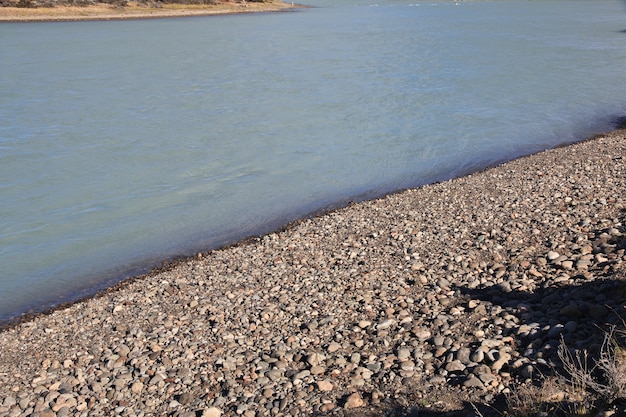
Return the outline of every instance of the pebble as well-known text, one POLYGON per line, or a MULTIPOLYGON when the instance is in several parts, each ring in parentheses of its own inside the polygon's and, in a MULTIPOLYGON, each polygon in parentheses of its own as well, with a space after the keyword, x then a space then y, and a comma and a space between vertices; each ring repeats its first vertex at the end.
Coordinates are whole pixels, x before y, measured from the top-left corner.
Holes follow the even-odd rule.
POLYGON ((202 417, 221 417, 222 413, 222 412, 219 408, 215 407, 209 407, 204 409, 202 413, 202 417))
POLYGON ((352 409, 364 406, 366 404, 365 403, 361 396, 357 393, 353 393, 348 397, 344 408, 348 409, 352 409))
MULTIPOLYGON (((298 222, 281 231, 178 262, 100 296, 31 319, 0 332, 0 415, 129 415, 296 417, 329 413, 345 417, 350 409, 384 404, 384 399, 421 398, 458 398, 460 389, 468 402, 479 403, 538 377, 556 362, 561 336, 574 348, 601 347, 601 327, 623 323, 622 286, 611 277, 623 277, 625 268, 623 211, 626 207, 626 175, 620 158, 626 152, 623 135, 616 139, 600 139, 545 152, 464 177, 357 204, 298 222)), ((454 408, 444 404, 441 415, 454 408)))
POLYGON ((334 387, 332 383, 330 381, 326 380, 322 380, 317 382, 318 389, 321 391, 326 391, 324 392, 331 391, 332 391, 334 387))

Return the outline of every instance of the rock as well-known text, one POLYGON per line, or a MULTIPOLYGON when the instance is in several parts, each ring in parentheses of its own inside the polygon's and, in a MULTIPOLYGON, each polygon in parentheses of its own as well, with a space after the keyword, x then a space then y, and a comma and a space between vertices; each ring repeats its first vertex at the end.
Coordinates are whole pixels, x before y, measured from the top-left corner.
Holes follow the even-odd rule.
POLYGON ((319 365, 326 359, 325 356, 320 353, 315 352, 307 356, 307 363, 312 366, 316 366, 319 365))
POLYGON ((558 339, 559 337, 564 331, 565 330, 564 325, 560 324, 555 324, 557 325, 552 326, 548 332, 548 337, 552 339, 558 339))
POLYGON ((327 391, 332 391, 334 387, 332 383, 329 381, 327 380, 317 381, 317 386, 320 391, 329 392, 327 391))
POLYGON ((140 394, 142 391, 144 387, 143 383, 139 381, 137 381, 133 383, 131 387, 131 392, 135 393, 136 394, 140 394))
POLYGON ((397 354, 398 360, 399 362, 403 362, 410 358, 411 354, 411 353, 410 349, 406 348, 399 348, 397 354))
POLYGON ((478 388, 485 389, 485 387, 482 381, 474 375, 470 374, 467 378, 467 379, 462 382, 462 386, 469 388, 478 388))
POLYGON ((446 279, 442 277, 437 280, 437 286, 441 288, 446 288, 450 287, 450 282, 446 279))
POLYGON ((485 356, 484 354, 484 350, 480 349, 477 349, 471 354, 470 359, 473 362, 478 363, 483 362, 485 356))
POLYGON ((589 305, 589 315, 594 319, 601 319, 607 316, 608 314, 608 309, 602 305, 596 304, 593 304, 589 305))
POLYGON ((184 405, 188 404, 192 401, 193 397, 190 392, 183 392, 185 393, 180 394, 177 399, 180 404, 184 405))
POLYGON ((461 363, 465 365, 469 364, 472 360, 470 358, 471 354, 471 350, 467 347, 462 347, 457 351, 455 355, 457 360, 461 362, 461 363))
POLYGON ((324 413, 331 411, 336 408, 336 404, 332 402, 329 402, 324 404, 320 407, 320 411, 324 413))
POLYGON ((520 369, 519 373, 522 378, 527 378, 525 379, 532 378, 534 372, 534 368, 531 364, 527 364, 520 369))
POLYGON ((310 372, 311 375, 321 375, 325 373, 326 369, 326 367, 317 365, 318 366, 315 366, 311 367, 310 372))
POLYGON ((347 399, 344 408, 347 409, 352 409, 361 407, 365 405, 365 403, 363 399, 359 393, 352 393, 347 399))
POLYGON ((445 338, 442 336, 438 335, 433 338, 433 344, 436 346, 441 346, 444 344, 445 338))
POLYGON ((553 261, 559 258, 560 256, 560 254, 554 251, 549 251, 546 256, 546 257, 549 261, 553 261))
POLYGON ((560 312, 563 315, 568 318, 573 319, 579 318, 583 316, 583 314, 580 310, 577 304, 573 303, 571 303, 561 309, 560 312))
POLYGON ((511 358, 511 356, 506 350, 502 349, 500 349, 498 353, 498 358, 492 363, 491 368, 495 373, 499 372, 502 368, 505 364, 506 365, 511 358))
POLYGON ((293 375, 293 380, 301 380, 306 377, 310 376, 311 374, 310 370, 303 370, 293 375))
POLYGON ((328 349, 327 349, 329 353, 334 353, 341 349, 342 347, 339 343, 333 342, 328 346, 328 349))
POLYGON ((390 328, 397 322, 393 319, 387 319, 377 324, 376 329, 379 330, 385 330, 390 328))
POLYGON ((405 371, 413 371, 415 368, 415 364, 413 361, 409 360, 405 361, 400 363, 400 368, 405 371))
POLYGON ((202 417, 221 417, 222 412, 219 408, 215 407, 209 407, 204 409, 202 413, 202 417))

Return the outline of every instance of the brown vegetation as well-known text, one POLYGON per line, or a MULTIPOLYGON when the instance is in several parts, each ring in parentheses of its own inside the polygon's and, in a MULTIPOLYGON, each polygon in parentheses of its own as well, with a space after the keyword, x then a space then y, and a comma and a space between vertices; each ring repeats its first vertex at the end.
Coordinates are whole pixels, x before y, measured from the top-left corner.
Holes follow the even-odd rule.
POLYGON ((235 1, 207 0, 165 0, 161 1, 145 0, 104 0, 100 1, 90 0, 0 0, 0 21, 51 21, 96 20, 155 18, 257 12, 267 12, 284 10, 289 8, 298 7, 278 0, 241 0, 235 1))

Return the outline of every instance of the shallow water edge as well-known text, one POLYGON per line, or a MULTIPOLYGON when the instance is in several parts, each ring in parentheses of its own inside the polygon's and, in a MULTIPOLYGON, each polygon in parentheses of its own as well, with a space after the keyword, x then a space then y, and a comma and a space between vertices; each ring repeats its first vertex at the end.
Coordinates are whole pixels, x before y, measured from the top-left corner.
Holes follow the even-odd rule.
POLYGON ((582 140, 574 142, 566 142, 536 153, 520 156, 516 158, 494 163, 458 176, 443 178, 438 181, 409 188, 374 194, 370 193, 354 196, 294 218, 287 221, 264 225, 254 232, 246 236, 222 242, 210 247, 199 247, 195 250, 172 257, 152 260, 144 264, 130 268, 121 268, 121 272, 117 275, 113 275, 98 286, 91 288, 84 288, 79 291, 69 294, 67 298, 57 304, 39 309, 32 309, 4 320, 0 320, 0 331, 12 328, 20 324, 33 320, 42 315, 47 315, 93 298, 98 298, 122 290, 132 283, 153 277, 174 268, 178 265, 206 258, 216 251, 227 251, 231 248, 242 246, 258 241, 265 236, 286 231, 309 219, 324 216, 353 205, 375 200, 380 200, 392 195, 399 194, 440 183, 465 177, 476 173, 480 173, 515 160, 522 159, 553 149, 566 148, 570 146, 608 136, 623 134, 623 129, 626 129, 626 116, 615 116, 613 122, 616 130, 597 134, 582 140))

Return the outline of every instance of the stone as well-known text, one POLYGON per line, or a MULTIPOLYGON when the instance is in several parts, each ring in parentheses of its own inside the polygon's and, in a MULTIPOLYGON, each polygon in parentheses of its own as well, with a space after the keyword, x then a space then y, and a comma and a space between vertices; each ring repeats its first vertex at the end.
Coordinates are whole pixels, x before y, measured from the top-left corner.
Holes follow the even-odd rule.
POLYGON ((385 330, 390 328, 394 325, 396 321, 393 319, 387 319, 377 324, 376 329, 379 330, 385 330))
POLYGON ((215 407, 209 407, 204 409, 202 413, 202 417, 221 417, 222 413, 222 412, 219 408, 215 407))
POLYGON ((508 363, 508 362, 511 358, 511 355, 503 349, 500 349, 498 353, 498 358, 492 363, 491 368, 496 373, 500 371, 504 365, 508 363))
POLYGON ((570 319, 574 319, 579 318, 583 316, 583 314, 580 310, 577 304, 573 303, 571 303, 561 309, 560 312, 561 314, 570 319))
POLYGON ((598 304, 593 304, 589 305, 589 315, 594 319, 601 319, 607 316, 608 314, 608 310, 605 306, 598 304))
POLYGON ((325 356, 320 353, 315 352, 315 353, 310 354, 308 355, 306 360, 309 365, 314 366, 319 365, 326 359, 325 356))
POLYGON ((467 379, 462 382, 462 386, 469 388, 478 388, 485 389, 485 387, 483 383, 479 378, 472 374, 470 374, 467 378, 467 379))
POLYGON ((321 375, 325 373, 326 369, 326 367, 318 365, 316 366, 312 366, 310 369, 310 374, 313 375, 321 375))
POLYGON ((334 387, 332 383, 328 380, 317 381, 317 386, 319 390, 325 392, 332 391, 334 387))
POLYGON ((546 256, 546 257, 549 261, 553 261, 557 259, 561 256, 558 252, 553 251, 549 251, 546 256))
POLYGON ((320 407, 320 411, 324 413, 331 411, 336 408, 336 404, 332 402, 327 402, 329 403, 325 403, 320 407))
POLYGON ((471 351, 470 349, 466 347, 462 347, 456 352, 455 356, 458 361, 465 365, 469 364, 471 361, 470 357, 471 355, 471 351))
POLYGON ((135 382, 134 382, 131 387, 131 392, 132 392, 136 394, 140 394, 142 391, 144 387, 143 383, 139 381, 135 382))
POLYGON ((327 349, 329 353, 334 353, 341 349, 342 347, 339 343, 333 342, 329 344, 328 349, 327 349))
POLYGON ((464 371, 466 367, 461 361, 457 360, 453 360, 445 365, 444 369, 449 372, 460 372, 464 371))
POLYGON ((352 393, 347 399, 344 408, 347 409, 352 409, 361 407, 365 405, 365 403, 363 399, 359 393, 352 393))
POLYGON ((185 393, 180 394, 177 399, 180 404, 185 405, 190 403, 193 399, 193 398, 192 394, 188 392, 183 392, 185 393))
POLYGON ((411 353, 410 349, 406 348, 399 348, 397 353, 398 361, 403 362, 410 358, 411 354, 411 353))

